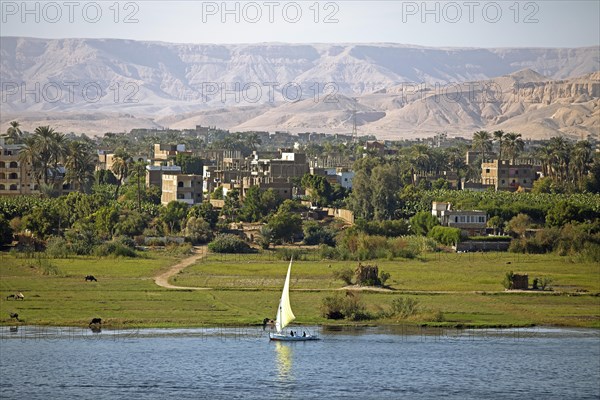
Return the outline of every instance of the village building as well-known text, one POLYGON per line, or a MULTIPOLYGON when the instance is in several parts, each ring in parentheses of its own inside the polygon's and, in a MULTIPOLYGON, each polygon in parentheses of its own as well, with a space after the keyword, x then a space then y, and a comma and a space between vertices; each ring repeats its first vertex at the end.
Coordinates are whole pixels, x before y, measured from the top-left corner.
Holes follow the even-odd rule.
POLYGON ((162 187, 161 204, 166 205, 172 201, 178 201, 183 202, 191 206, 203 202, 202 186, 203 180, 201 175, 185 174, 163 171, 162 176, 162 187))
POLYGON ((527 190, 532 188, 537 175, 536 169, 533 165, 525 164, 514 164, 509 160, 494 160, 491 162, 484 162, 481 166, 481 184, 485 186, 492 186, 498 191, 515 191, 521 188, 527 190))
POLYGON ((451 203, 445 202, 432 202, 432 215, 437 218, 442 226, 458 228, 469 236, 485 235, 487 226, 487 213, 483 211, 471 210, 453 210, 451 207, 451 203))

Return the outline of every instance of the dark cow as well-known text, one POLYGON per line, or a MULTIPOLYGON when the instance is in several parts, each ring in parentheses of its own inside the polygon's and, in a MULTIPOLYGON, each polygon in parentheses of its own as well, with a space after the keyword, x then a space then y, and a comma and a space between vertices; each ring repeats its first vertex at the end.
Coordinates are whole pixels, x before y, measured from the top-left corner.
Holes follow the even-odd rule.
POLYGON ((102 322, 101 318, 94 318, 90 321, 89 325, 93 325, 98 324, 99 326, 102 322))
POLYGON ((11 318, 17 320, 15 321, 20 321, 19 318, 19 314, 17 313, 11 313, 13 312, 9 313, 9 314, 11 318))
POLYGON ((96 281, 97 283, 97 279, 92 275, 87 275, 85 278, 86 283, 88 281, 96 281))

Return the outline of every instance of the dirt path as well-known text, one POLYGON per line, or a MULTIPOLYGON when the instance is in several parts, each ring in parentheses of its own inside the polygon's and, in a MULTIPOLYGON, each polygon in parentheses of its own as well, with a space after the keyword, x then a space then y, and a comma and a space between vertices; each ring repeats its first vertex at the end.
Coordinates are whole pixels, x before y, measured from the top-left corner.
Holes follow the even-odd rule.
POLYGON ((169 283, 169 279, 184 269, 192 265, 207 255, 207 246, 199 246, 194 248, 193 255, 180 261, 180 262, 172 266, 166 271, 159 275, 155 276, 154 280, 157 285, 168 289, 189 290, 210 290, 210 288, 186 287, 176 286, 169 283))

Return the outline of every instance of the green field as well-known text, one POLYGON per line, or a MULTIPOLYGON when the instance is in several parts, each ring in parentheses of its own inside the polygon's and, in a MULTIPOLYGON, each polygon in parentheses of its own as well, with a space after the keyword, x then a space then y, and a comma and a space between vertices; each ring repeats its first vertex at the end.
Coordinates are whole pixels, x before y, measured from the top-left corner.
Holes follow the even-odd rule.
MULTIPOLYGON (((170 279, 173 285, 209 288, 201 291, 163 289, 154 283, 153 277, 179 260, 175 257, 157 252, 145 252, 143 258, 129 259, 113 258, 29 259, 17 258, 6 253, 0 253, 0 325, 13 324, 8 313, 17 312, 22 320, 21 324, 38 324, 62 326, 85 326, 93 317, 102 317, 105 327, 181 327, 258 324, 266 317, 274 317, 288 263, 270 255, 209 256, 170 279), (24 292, 25 301, 6 300, 6 296, 17 291, 24 292), (84 282, 84 275, 95 275, 99 282, 84 282)), ((600 265, 552 255, 520 255, 505 253, 487 253, 448 254, 440 253, 413 260, 380 260, 370 263, 391 274, 388 283, 392 290, 385 292, 363 292, 359 294, 373 316, 389 310, 392 300, 401 296, 411 297, 419 301, 419 312, 406 321, 395 317, 374 319, 360 322, 371 324, 395 324, 402 323, 457 326, 512 326, 545 325, 591 327, 600 328, 600 265), (528 273, 531 282, 535 276, 552 278, 552 291, 515 293, 504 292, 501 281, 507 271, 528 273)), ((291 302, 299 324, 353 323, 348 321, 332 322, 321 317, 319 308, 324 297, 336 292, 345 285, 332 277, 332 271, 345 267, 356 268, 357 262, 302 260, 294 262, 291 286, 291 302)), ((307 259, 315 258, 317 254, 308 254, 307 259)))

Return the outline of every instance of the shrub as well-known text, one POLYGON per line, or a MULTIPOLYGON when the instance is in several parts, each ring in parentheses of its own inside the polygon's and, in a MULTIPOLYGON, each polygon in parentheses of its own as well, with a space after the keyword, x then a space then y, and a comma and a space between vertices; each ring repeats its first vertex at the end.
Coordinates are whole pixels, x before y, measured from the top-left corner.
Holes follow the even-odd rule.
POLYGON ((538 282, 539 284, 539 288, 542 290, 547 290, 545 289, 550 287, 549 286, 553 281, 554 280, 548 277, 541 277, 538 282))
POLYGON ((189 243, 184 243, 180 244, 176 243, 168 243, 165 247, 166 252, 172 255, 178 256, 183 255, 188 255, 192 253, 193 246, 189 243))
POLYGON ((327 244, 325 245, 335 246, 335 232, 329 228, 323 226, 316 222, 306 222, 303 228, 304 238, 304 242, 306 245, 310 245, 327 244))
POLYGON ((338 279, 343 281, 346 285, 352 285, 352 279, 354 275, 354 273, 351 268, 347 267, 346 267, 339 270, 336 270, 332 272, 334 279, 338 279))
POLYGON ((379 277, 382 286, 385 286, 385 284, 390 277, 391 277, 390 273, 382 271, 381 270, 379 277))
POLYGON ((62 275, 62 271, 55 265, 46 260, 39 259, 39 265, 40 271, 43 275, 52 276, 57 276, 62 275))
POLYGON ((392 300, 391 310, 391 314, 399 316, 401 318, 406 318, 413 315, 417 313, 418 309, 418 301, 412 298, 406 297, 400 297, 392 300))
POLYGON ((321 245, 319 248, 319 255, 321 259, 342 259, 339 252, 336 247, 332 247, 325 245, 321 245))
POLYGON ((219 234, 213 241, 208 244, 209 250, 215 253, 248 253, 251 249, 249 245, 243 240, 239 237, 235 235, 231 234, 219 234))
POLYGON ((506 273, 504 278, 502 282, 504 288, 508 290, 512 289, 513 285, 514 273, 511 271, 506 273))
POLYGON ((333 296, 329 296, 324 298, 321 305, 321 310, 322 316, 328 319, 332 319, 336 320, 343 319, 345 316, 343 312, 343 303, 344 299, 339 295, 335 295, 333 296))
POLYGON ((261 247, 261 248, 265 250, 268 249, 271 243, 273 235, 271 234, 273 233, 272 229, 265 225, 263 225, 260 229, 260 236, 257 242, 261 247))
POLYGON ((192 243, 196 244, 205 243, 209 242, 213 237, 212 229, 209 223, 203 219, 192 216, 188 220, 185 227, 183 231, 184 235, 190 239, 192 243))
POLYGON ((344 296, 337 294, 333 296, 328 296, 323 299, 321 306, 321 312, 322 316, 328 319, 333 319, 337 320, 346 318, 355 321, 369 319, 370 315, 366 312, 366 308, 359 295, 349 292, 344 296))
POLYGON ((276 254, 277 258, 281 260, 288 261, 293 257, 294 260, 304 260, 306 259, 306 255, 305 251, 301 249, 289 248, 281 248, 276 250, 276 254))
MULTIPOLYGON (((351 259, 358 260, 368 260, 380 258, 391 259, 398 257, 407 258, 415 258, 423 251, 436 246, 433 240, 420 237, 409 237, 387 238, 383 236, 374 236, 359 232, 348 230, 341 235, 337 248, 336 259, 347 260, 351 259)), ((328 255, 333 256, 332 252, 328 255)))
POLYGON ((47 257, 54 258, 67 258, 70 253, 67 242, 64 238, 60 237, 52 237, 47 240, 45 254, 46 252, 47 257))
POLYGON ((135 241, 131 238, 126 236, 118 236, 113 239, 114 244, 115 243, 120 244, 131 249, 135 249, 136 245, 135 241))
POLYGON ((449 246, 455 245, 461 241, 461 230, 457 228, 439 226, 435 226, 429 231, 428 236, 434 239, 440 243, 449 246))
POLYGON ((95 247, 93 252, 95 256, 100 257, 105 257, 109 256, 118 257, 131 257, 129 258, 138 257, 135 251, 129 247, 117 242, 112 241, 101 244, 95 247))
POLYGON ((438 219, 429 212, 423 211, 414 215, 410 220, 410 225, 412 232, 418 235, 426 236, 433 227, 439 225, 438 219))

